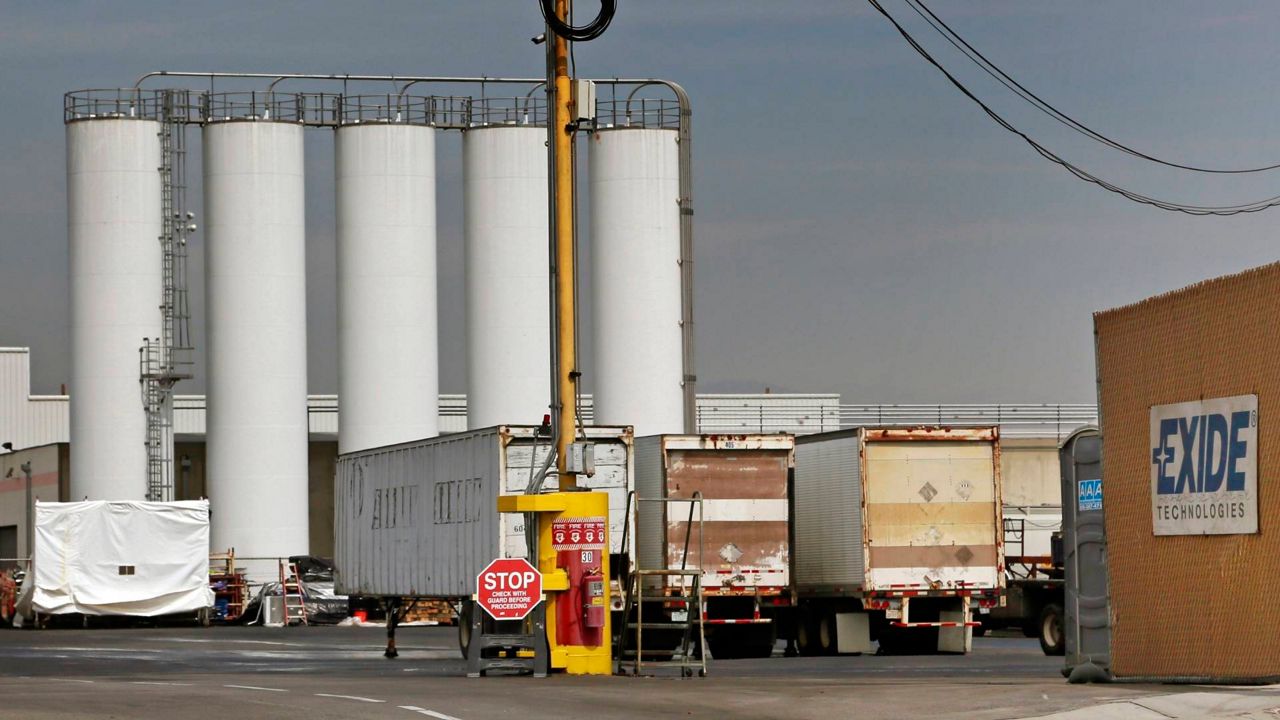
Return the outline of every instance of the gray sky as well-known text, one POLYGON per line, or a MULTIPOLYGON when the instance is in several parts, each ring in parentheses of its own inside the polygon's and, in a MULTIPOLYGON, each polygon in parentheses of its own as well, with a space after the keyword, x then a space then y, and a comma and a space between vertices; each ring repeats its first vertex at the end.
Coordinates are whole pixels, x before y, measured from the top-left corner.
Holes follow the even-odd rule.
MULTIPOLYGON (((997 126, 916 55, 872 8, 858 1, 621 0, 617 18, 605 37, 577 48, 577 67, 583 76, 661 76, 681 82, 693 97, 698 370, 703 391, 841 392, 846 402, 1080 402, 1094 399, 1091 312, 1279 258, 1274 230, 1280 210, 1225 219, 1187 217, 1140 206, 1074 179, 997 126)), ((143 71, 161 69, 531 76, 543 72, 542 50, 527 40, 541 29, 535 0, 232 2, 117 2, 6 0, 0 11, 0 344, 33 347, 34 392, 55 392, 70 374, 62 93, 75 88, 128 86, 143 71)), ((1278 8, 1272 4, 1145 1, 1128 3, 934 2, 933 9, 980 50, 1034 91, 1103 133, 1168 159, 1222 167, 1280 163, 1278 8)), ((1050 147, 1102 176, 1151 194, 1191 203, 1235 203, 1280 194, 1280 172, 1234 179, 1165 171, 1097 147, 1028 108, 963 61, 917 19, 908 28, 985 99, 1050 147)), ((332 147, 329 132, 315 130, 308 139, 309 342, 311 392, 336 392, 332 147)), ((440 142, 441 388, 463 392, 460 175, 458 138, 440 142)), ((192 277, 197 343, 202 340, 203 288, 196 261, 192 277)), ((898 1, 885 6, 905 21, 916 17, 898 1)), ((200 378, 178 392, 202 391, 200 378)))

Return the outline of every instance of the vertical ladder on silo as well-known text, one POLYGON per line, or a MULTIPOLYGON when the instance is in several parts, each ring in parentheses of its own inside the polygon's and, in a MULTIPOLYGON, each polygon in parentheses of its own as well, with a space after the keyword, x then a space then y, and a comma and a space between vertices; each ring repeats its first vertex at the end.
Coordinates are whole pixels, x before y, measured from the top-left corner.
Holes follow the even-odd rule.
POLYGON ((188 296, 186 284, 187 250, 187 235, 193 228, 189 214, 184 212, 185 198, 186 153, 185 130, 190 103, 188 90, 165 90, 160 95, 160 118, 161 164, 158 169, 161 177, 161 233, 159 237, 162 267, 161 336, 155 340, 144 338, 140 371, 147 424, 146 442, 147 458, 147 500, 169 501, 174 499, 173 464, 173 389, 176 382, 190 377, 191 353, 188 296))
POLYGON ((150 501, 172 501, 172 484, 166 482, 165 468, 170 465, 172 446, 172 434, 171 415, 166 408, 168 397, 158 370, 160 363, 160 339, 144 338, 144 343, 140 351, 140 359, 144 409, 147 421, 145 441, 147 456, 147 478, 146 499, 150 501))

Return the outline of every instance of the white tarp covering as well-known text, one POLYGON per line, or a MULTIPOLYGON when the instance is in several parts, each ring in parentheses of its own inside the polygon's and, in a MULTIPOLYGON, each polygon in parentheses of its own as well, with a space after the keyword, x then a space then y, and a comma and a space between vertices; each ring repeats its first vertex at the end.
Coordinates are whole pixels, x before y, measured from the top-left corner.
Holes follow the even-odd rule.
POLYGON ((107 615, 153 616, 194 611, 213 606, 214 596, 208 581, 209 533, 209 504, 206 500, 163 503, 134 501, 93 501, 62 503, 36 502, 34 572, 29 575, 23 589, 23 613, 107 615))

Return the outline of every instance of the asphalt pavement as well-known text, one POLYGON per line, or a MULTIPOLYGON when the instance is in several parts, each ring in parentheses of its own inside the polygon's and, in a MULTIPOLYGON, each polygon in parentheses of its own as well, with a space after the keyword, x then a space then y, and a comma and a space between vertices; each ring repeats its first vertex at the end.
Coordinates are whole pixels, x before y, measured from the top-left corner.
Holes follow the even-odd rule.
POLYGON ((398 632, 399 659, 383 658, 384 632, 368 627, 81 629, 0 631, 0 718, 43 720, 78 718, 175 718, 189 711, 199 717, 284 718, 432 718, 466 720, 509 717, 526 719, 707 717, 712 718, 1025 718, 1073 711, 1099 717, 1098 712, 1129 709, 1129 717, 1179 717, 1141 706, 1143 702, 1178 707, 1178 694, 1194 689, 1123 684, 1083 686, 1066 685, 1060 673, 1061 659, 1043 657, 1035 641, 1012 637, 975 639, 974 653, 966 656, 783 658, 712 661, 708 678, 648 677, 508 677, 466 678, 453 627, 407 627, 398 632))

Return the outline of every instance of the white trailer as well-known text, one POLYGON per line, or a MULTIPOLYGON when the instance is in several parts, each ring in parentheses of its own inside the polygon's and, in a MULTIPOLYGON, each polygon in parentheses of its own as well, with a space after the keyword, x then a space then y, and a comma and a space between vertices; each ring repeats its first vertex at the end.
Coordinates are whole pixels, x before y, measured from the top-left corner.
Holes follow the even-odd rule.
POLYGON ((797 437, 792 508, 792 577, 799 611, 795 639, 802 654, 869 652, 877 640, 882 653, 919 652, 967 652, 971 646, 972 606, 994 607, 1004 587, 1000 459, 998 428, 919 427, 915 428, 864 428, 797 437))
MULTIPOLYGON (((528 557, 524 515, 497 513, 497 496, 522 494, 551 451, 552 435, 535 426, 502 425, 339 455, 335 491, 335 591, 340 594, 379 598, 401 606, 401 601, 425 598, 450 601, 456 607, 470 602, 478 572, 496 557, 528 557)), ((633 436, 631 427, 587 427, 582 430, 594 447, 595 475, 578 477, 578 486, 609 494, 609 552, 622 553, 622 525, 633 476, 633 436)), ((546 491, 557 487, 554 464, 542 486, 546 491)), ((614 586, 615 610, 621 609, 621 588, 614 586)))

